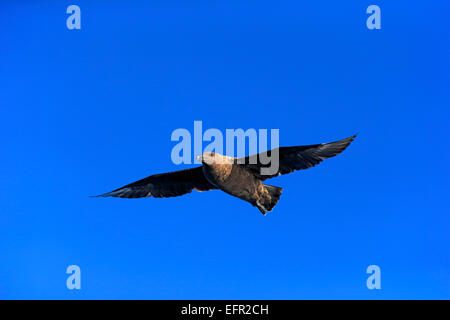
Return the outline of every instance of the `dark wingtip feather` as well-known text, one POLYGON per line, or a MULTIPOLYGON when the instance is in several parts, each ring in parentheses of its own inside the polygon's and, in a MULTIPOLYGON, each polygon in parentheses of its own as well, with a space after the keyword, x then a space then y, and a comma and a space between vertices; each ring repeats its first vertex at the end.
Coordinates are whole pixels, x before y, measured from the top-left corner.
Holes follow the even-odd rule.
POLYGON ((352 142, 353 142, 357 135, 358 134, 355 134, 347 138, 344 138, 344 139, 329 143, 325 143, 324 145, 342 145, 342 143, 346 147, 352 142))
POLYGON ((347 138, 341 140, 339 141, 345 142, 343 141, 348 141, 350 142, 354 141, 354 140, 358 134, 358 133, 355 134, 347 138))
POLYGON ((98 195, 93 196, 89 196, 90 198, 107 197, 121 197, 119 196, 123 194, 122 191, 125 189, 119 189, 110 192, 98 195))
POLYGON ((353 135, 352 136, 347 138, 341 141, 345 141, 347 144, 347 146, 351 144, 350 143, 354 141, 354 140, 357 136, 358 133, 353 135))
POLYGON ((106 197, 112 196, 111 195, 111 193, 106 193, 104 194, 97 195, 91 196, 87 196, 90 198, 106 197))
POLYGON ((349 146, 356 136, 356 134, 354 135, 344 139, 328 143, 325 143, 321 145, 320 146, 314 153, 320 157, 320 160, 316 163, 314 165, 322 161, 323 159, 327 159, 338 155, 341 153, 349 146))

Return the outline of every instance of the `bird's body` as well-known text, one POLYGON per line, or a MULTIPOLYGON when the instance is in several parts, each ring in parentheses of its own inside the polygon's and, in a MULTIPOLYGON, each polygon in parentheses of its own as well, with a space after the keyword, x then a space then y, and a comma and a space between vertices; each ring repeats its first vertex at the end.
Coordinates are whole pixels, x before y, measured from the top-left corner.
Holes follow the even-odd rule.
POLYGON ((104 197, 138 198, 143 197, 172 197, 189 193, 193 190, 204 191, 219 189, 231 195, 248 202, 255 206, 264 214, 276 205, 280 197, 282 188, 263 184, 262 181, 283 174, 312 167, 319 163, 324 159, 332 157, 342 152, 351 142, 355 136, 331 143, 304 146, 290 147, 283 147, 244 158, 235 158, 224 156, 214 152, 207 152, 200 156, 203 165, 199 167, 151 176, 102 195, 104 197), (278 154, 277 171, 267 174, 263 169, 270 165, 261 159, 269 159, 272 154, 278 154))
MULTIPOLYGON (((219 189, 231 195, 248 202, 259 208, 264 215, 266 211, 270 211, 279 199, 282 189, 277 187, 271 187, 279 189, 279 192, 277 196, 272 194, 262 183, 260 179, 256 178, 252 173, 241 166, 234 164, 237 159, 227 157, 227 162, 217 164, 215 163, 209 164, 205 162, 203 164, 203 171, 206 178, 210 183, 219 189)), ((223 155, 214 154, 218 157, 223 155)))

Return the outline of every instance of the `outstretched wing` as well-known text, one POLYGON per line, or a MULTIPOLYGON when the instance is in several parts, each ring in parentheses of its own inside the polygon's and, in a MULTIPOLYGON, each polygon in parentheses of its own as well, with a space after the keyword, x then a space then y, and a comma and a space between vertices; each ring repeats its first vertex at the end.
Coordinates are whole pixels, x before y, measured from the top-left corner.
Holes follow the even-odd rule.
MULTIPOLYGON (((300 170, 310 168, 318 164, 323 160, 340 154, 352 142, 356 135, 351 136, 351 137, 341 140, 335 142, 304 146, 282 147, 257 154, 248 157, 236 159, 236 162, 262 180, 274 177, 279 175, 291 173, 295 170, 300 170), (262 174, 261 168, 270 168, 270 163, 266 164, 272 155, 276 155, 277 150, 279 154, 279 166, 277 171, 272 174, 262 174)), ((271 161, 275 161, 277 159, 271 159, 271 161)))
POLYGON ((110 192, 97 196, 98 197, 117 197, 126 198, 157 197, 174 197, 189 193, 194 189, 198 191, 205 191, 215 189, 217 188, 207 181, 200 166, 195 168, 160 174, 153 175, 138 181, 132 183, 110 192))

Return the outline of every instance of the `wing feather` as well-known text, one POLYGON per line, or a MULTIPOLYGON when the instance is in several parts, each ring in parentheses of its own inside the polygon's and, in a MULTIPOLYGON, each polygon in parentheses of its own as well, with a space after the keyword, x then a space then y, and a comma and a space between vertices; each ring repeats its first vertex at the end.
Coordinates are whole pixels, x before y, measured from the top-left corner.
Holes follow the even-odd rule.
POLYGON ((301 170, 313 167, 321 162, 325 159, 336 156, 346 149, 357 135, 352 136, 335 142, 302 146, 286 147, 282 147, 257 154, 248 157, 236 159, 236 162, 251 172, 256 176, 262 180, 268 179, 276 176, 290 173, 296 170, 301 170), (261 173, 261 168, 268 168, 271 164, 263 164, 267 162, 260 159, 269 159, 275 150, 277 150, 279 154, 279 166, 278 170, 275 174, 265 175, 261 173))
POLYGON ((205 191, 215 189, 217 188, 207 181, 203 173, 202 166, 195 168, 160 174, 153 175, 135 182, 129 184, 107 193, 97 196, 98 197, 111 197, 130 198, 153 197, 159 198, 164 197, 174 197, 183 195, 192 192, 193 189, 200 191, 205 191))

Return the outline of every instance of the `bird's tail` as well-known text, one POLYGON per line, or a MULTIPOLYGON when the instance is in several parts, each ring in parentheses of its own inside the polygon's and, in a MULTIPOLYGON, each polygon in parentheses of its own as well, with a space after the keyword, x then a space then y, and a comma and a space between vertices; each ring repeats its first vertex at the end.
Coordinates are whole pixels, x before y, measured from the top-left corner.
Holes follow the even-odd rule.
POLYGON ((281 195, 282 189, 281 187, 272 186, 268 185, 263 185, 268 192, 268 195, 262 199, 262 200, 257 207, 264 215, 267 211, 271 211, 275 205, 276 205, 279 200, 281 195))

